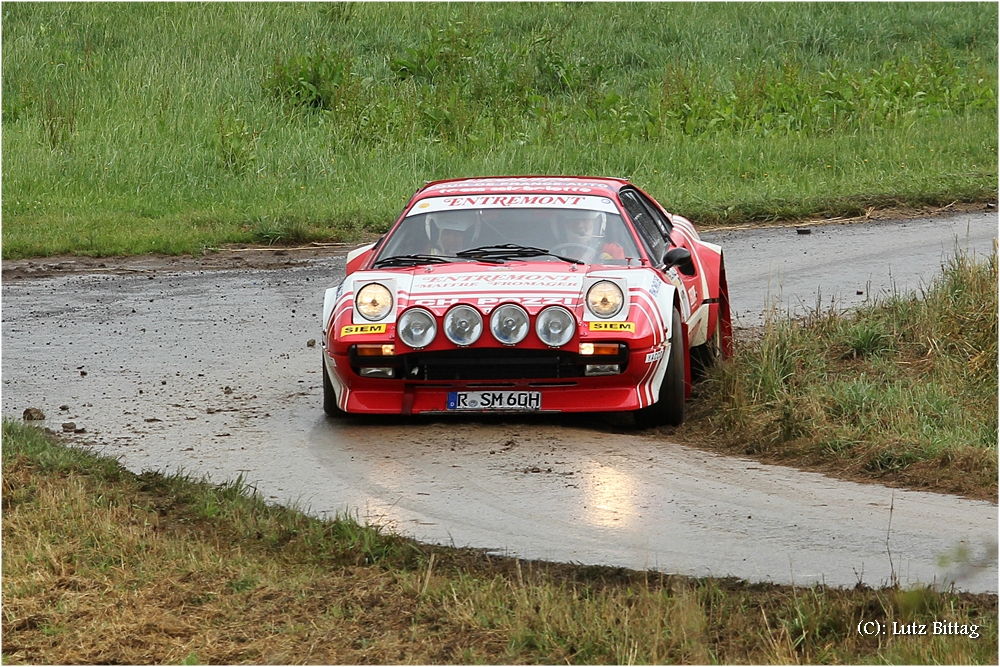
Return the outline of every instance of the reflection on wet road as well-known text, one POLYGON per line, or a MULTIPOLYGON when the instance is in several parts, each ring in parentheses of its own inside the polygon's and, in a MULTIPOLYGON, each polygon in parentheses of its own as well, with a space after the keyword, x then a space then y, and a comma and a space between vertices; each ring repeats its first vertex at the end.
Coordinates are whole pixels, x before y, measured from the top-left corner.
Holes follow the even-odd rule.
POLYGON ((586 511, 583 518, 588 524, 599 527, 629 529, 640 516, 640 498, 636 480, 627 473, 616 469, 611 465, 590 461, 584 474, 585 484, 583 503, 586 511))
MULTIPOLYGON (((932 494, 895 491, 878 486, 840 482, 818 475, 689 449, 648 436, 619 434, 605 423, 571 426, 554 417, 505 422, 462 419, 409 422, 404 429, 381 425, 349 427, 350 445, 343 445, 336 425, 321 421, 312 429, 310 450, 332 477, 326 480, 339 504, 347 491, 369 519, 384 521, 422 540, 469 545, 541 559, 655 568, 695 575, 724 574, 755 580, 815 582, 849 586, 860 580, 874 584, 890 581, 894 571, 903 583, 944 581, 947 572, 937 567, 936 557, 963 542, 984 557, 996 525, 996 506, 932 494), (891 561, 885 549, 891 507, 892 514, 891 561)), ((973 588, 995 589, 995 565, 983 568, 962 583, 973 588)), ((312 495, 309 502, 315 511, 334 513, 343 508, 312 495)))

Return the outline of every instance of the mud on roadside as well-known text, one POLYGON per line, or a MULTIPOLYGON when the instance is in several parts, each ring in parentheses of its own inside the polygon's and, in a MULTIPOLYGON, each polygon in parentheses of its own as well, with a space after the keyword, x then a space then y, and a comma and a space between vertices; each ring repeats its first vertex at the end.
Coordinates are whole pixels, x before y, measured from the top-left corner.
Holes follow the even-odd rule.
POLYGON ((178 272, 244 269, 278 269, 299 266, 317 258, 345 255, 360 244, 334 243, 315 243, 305 246, 286 247, 278 246, 228 246, 213 250, 201 256, 144 255, 121 257, 97 257, 62 255, 51 257, 2 261, 2 279, 6 281, 40 279, 63 275, 108 273, 113 274, 154 274, 178 272))

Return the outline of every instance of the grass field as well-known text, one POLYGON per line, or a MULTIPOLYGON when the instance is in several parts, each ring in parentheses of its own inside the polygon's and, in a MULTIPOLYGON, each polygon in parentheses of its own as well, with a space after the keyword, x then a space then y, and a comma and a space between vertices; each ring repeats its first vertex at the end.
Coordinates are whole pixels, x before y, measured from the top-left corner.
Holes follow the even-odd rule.
POLYGON ((995 198, 997 189, 997 5, 989 3, 547 4, 265 3, 10 3, 3 6, 3 259, 63 253, 95 255, 198 252, 228 242, 267 243, 349 239, 386 228, 413 191, 427 179, 484 174, 575 173, 629 177, 672 209, 702 224, 793 217, 819 213, 850 214, 893 204, 939 204, 995 198))
POLYGON ((369 664, 558 664, 711 664, 997 664, 997 596, 915 590, 772 586, 725 579, 690 579, 647 572, 520 561, 486 556, 480 552, 422 545, 346 519, 319 521, 289 509, 267 505, 239 480, 216 486, 153 473, 133 475, 110 460, 58 444, 34 427, 3 422, 3 663, 8 664, 369 664), (930 624, 937 619, 966 627, 966 635, 864 637, 856 629, 860 621, 930 624))

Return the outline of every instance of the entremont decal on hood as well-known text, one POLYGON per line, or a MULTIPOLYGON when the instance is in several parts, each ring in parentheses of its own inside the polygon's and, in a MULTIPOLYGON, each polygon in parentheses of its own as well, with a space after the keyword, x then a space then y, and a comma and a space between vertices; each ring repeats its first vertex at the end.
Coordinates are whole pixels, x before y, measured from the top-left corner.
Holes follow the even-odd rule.
POLYGON ((475 273, 466 274, 460 273, 414 276, 410 290, 411 294, 428 294, 493 291, 508 293, 512 290, 538 292, 579 292, 583 284, 584 276, 579 274, 565 273, 521 272, 499 272, 491 274, 475 273))

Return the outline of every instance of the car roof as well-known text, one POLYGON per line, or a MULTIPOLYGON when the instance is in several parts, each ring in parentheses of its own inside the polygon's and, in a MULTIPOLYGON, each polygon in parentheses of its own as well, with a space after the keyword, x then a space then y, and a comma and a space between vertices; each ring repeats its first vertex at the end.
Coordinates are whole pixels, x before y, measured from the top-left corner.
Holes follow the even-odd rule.
POLYGON ((414 197, 414 201, 430 197, 452 194, 545 193, 559 193, 592 194, 606 196, 615 194, 629 182, 618 178, 575 176, 506 176, 504 177, 486 177, 449 179, 430 182, 420 189, 414 197))

